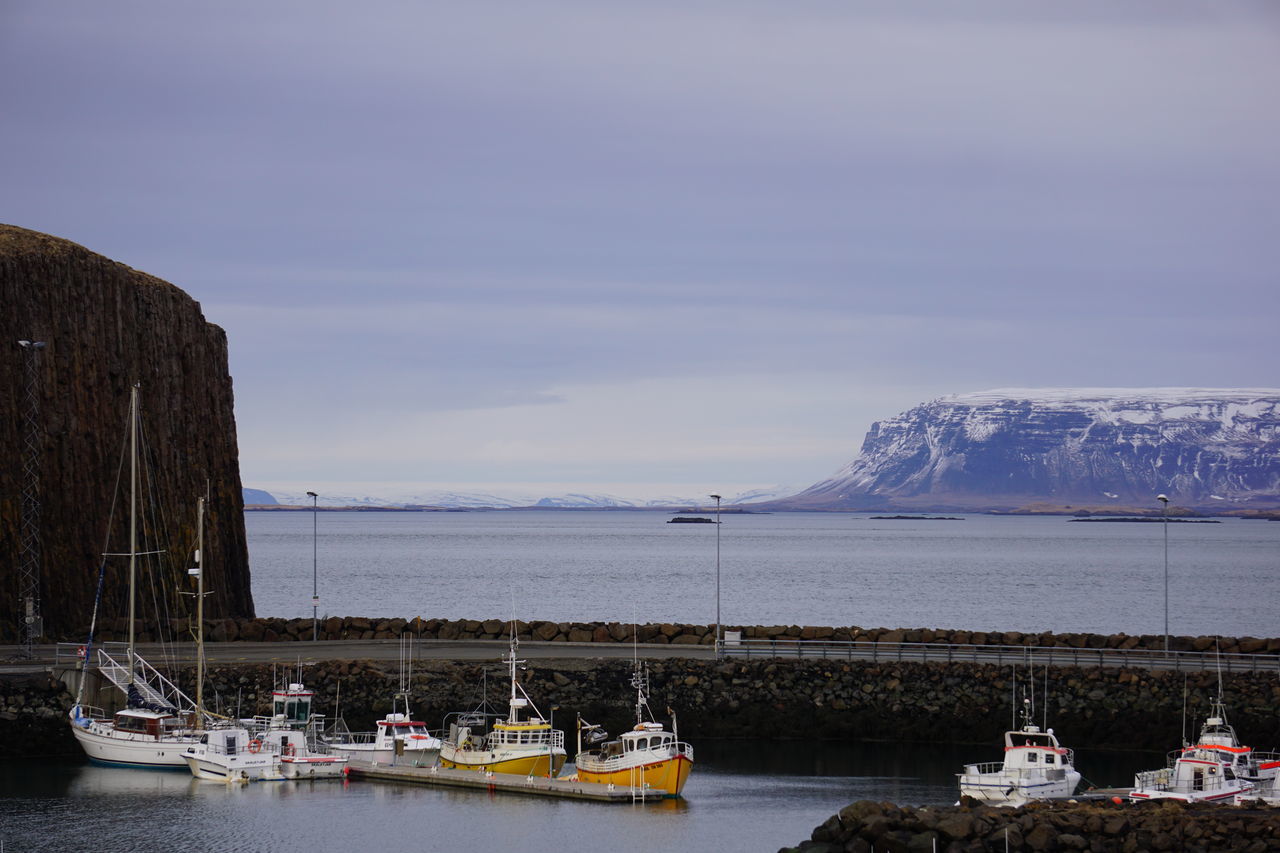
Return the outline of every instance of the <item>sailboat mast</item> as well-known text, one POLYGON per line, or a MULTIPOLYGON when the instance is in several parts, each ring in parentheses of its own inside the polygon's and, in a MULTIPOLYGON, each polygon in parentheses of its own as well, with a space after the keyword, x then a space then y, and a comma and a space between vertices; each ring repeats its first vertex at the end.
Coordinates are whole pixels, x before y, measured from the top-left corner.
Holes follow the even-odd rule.
POLYGON ((129 591, 128 655, 129 666, 128 683, 133 685, 136 662, 136 647, 135 627, 136 605, 137 509, 138 474, 137 456, 138 442, 137 430, 138 420, 138 385, 131 387, 130 408, 130 508, 129 591))
POLYGON ((205 507, 205 497, 201 496, 198 502, 196 568, 197 574, 197 604, 196 608, 197 630, 196 710, 197 714, 196 723, 197 728, 202 727, 201 723, 203 710, 204 645, 203 603, 204 593, 203 556, 203 522, 205 507))

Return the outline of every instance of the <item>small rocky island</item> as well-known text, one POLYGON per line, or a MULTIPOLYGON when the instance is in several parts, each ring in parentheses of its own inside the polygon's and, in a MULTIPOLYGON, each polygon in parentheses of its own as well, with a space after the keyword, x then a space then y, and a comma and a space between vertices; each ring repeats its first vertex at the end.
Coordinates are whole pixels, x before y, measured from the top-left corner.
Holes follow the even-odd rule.
POLYGON ((677 516, 668 520, 667 523, 686 523, 709 524, 714 524, 718 523, 712 518, 697 516, 677 516))

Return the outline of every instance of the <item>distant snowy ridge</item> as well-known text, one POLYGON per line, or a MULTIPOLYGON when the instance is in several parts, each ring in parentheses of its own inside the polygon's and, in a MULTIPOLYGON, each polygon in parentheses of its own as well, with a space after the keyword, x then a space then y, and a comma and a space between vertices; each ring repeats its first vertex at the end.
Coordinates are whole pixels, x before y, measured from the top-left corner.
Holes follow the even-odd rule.
MULTIPOLYGON (((448 491, 389 496, 320 493, 315 500, 316 506, 333 507, 386 507, 390 508, 435 507, 450 509, 502 509, 536 507, 573 509, 610 508, 714 507, 714 501, 708 496, 674 496, 632 500, 607 494, 570 493, 552 496, 507 493, 501 494, 458 492, 448 491)), ((245 503, 255 505, 276 503, 288 506, 310 506, 313 500, 304 492, 274 490, 245 489, 245 503)), ((750 490, 724 499, 723 506, 736 506, 796 494, 800 487, 777 486, 750 490)))
POLYGON ((799 508, 925 507, 1006 508, 1036 502, 1151 505, 1158 491, 1184 507, 1212 503, 1242 507, 1280 505, 1280 389, 1122 388, 1002 389, 943 397, 872 425, 858 457, 831 477, 808 488, 786 504, 799 508))

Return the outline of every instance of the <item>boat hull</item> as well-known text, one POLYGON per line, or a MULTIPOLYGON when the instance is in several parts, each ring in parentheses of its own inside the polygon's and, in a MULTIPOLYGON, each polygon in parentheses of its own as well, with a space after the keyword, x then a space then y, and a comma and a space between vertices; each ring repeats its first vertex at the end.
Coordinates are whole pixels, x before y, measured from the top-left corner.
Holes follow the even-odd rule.
POLYGON ((557 776, 567 759, 563 751, 550 754, 545 750, 532 754, 508 751, 448 750, 441 750, 439 762, 442 767, 529 776, 557 776))
POLYGON ((440 752, 439 747, 416 749, 406 748, 402 754, 397 756, 393 748, 384 748, 363 744, 331 743, 327 745, 331 752, 344 756, 349 759, 380 764, 406 763, 420 766, 434 764, 440 752))
POLYGON ((1063 780, 1039 781, 1002 779, 996 774, 991 774, 994 778, 967 778, 961 775, 960 794, 991 805, 1008 806, 1019 806, 1033 801, 1067 799, 1072 797, 1080 779, 1078 773, 1063 780))
POLYGON ((267 781, 278 781, 286 778, 278 760, 272 755, 228 756, 223 755, 209 756, 189 752, 183 755, 184 763, 195 778, 207 781, 232 782, 267 781))
POLYGON ((93 721, 81 726, 72 721, 71 728, 74 736, 89 759, 95 763, 113 766, 180 770, 187 767, 183 757, 187 749, 197 742, 196 737, 183 737, 179 739, 160 739, 147 735, 119 732, 108 724, 93 721))
POLYGON ((593 769, 589 763, 577 765, 577 776, 580 781, 613 785, 617 787, 646 787, 664 791, 671 796, 679 796, 692 771, 692 760, 682 754, 670 758, 644 763, 637 763, 629 767, 602 769, 593 769))
POLYGON ((344 776, 347 765, 346 759, 338 756, 298 757, 283 756, 280 761, 280 767, 285 779, 294 780, 323 779, 340 778, 344 776))

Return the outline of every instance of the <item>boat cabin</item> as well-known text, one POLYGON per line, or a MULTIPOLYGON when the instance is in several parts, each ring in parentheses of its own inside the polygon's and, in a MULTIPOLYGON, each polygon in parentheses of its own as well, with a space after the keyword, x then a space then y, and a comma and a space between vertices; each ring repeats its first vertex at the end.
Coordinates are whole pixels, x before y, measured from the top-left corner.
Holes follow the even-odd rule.
POLYGON ((302 683, 290 683, 286 688, 273 690, 272 697, 273 716, 286 725, 306 725, 310 720, 312 703, 314 692, 306 689, 302 683))
POLYGON ((396 740, 407 741, 432 738, 424 722, 411 720, 407 714, 393 713, 388 715, 384 719, 376 721, 377 728, 375 742, 380 747, 393 747, 396 740))
POLYGON ((1009 731, 1005 733, 1005 766, 1009 768, 1034 768, 1057 769, 1071 764, 1071 750, 1060 747, 1052 729, 1042 732, 1037 726, 1028 725, 1017 731, 1009 731))
POLYGON ((188 728, 188 724, 184 719, 171 713, 154 711, 146 709, 131 708, 122 710, 116 713, 113 720, 113 726, 116 731, 158 738, 188 728))

